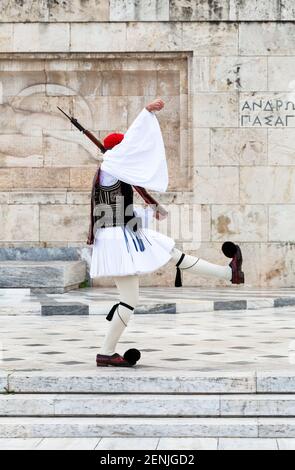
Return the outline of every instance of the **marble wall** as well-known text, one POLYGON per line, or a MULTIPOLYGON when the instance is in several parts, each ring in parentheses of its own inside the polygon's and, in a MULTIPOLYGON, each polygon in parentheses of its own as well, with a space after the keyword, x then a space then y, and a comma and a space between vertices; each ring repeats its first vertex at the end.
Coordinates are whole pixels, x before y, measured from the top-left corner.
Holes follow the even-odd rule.
MULTIPOLYGON (((175 236, 181 247, 208 259, 225 263, 219 247, 228 238, 240 243, 244 251, 248 286, 294 286, 295 198, 295 76, 295 10, 293 1, 207 0, 74 0, 10 1, 2 0, 0 8, 0 219, 1 226, 0 247, 43 246, 83 246, 86 237, 91 179, 100 157, 94 146, 69 124, 55 107, 60 106, 76 116, 100 137, 113 130, 124 131, 147 100, 160 95, 166 100, 166 108, 159 116, 166 146, 170 177, 169 192, 160 198, 163 203, 173 205, 187 213, 193 208, 197 209, 199 225, 193 241, 181 236, 175 236)), ((175 271, 165 269, 142 280, 145 285, 170 285, 175 271)), ((215 285, 216 281, 185 276, 185 285, 215 285)))

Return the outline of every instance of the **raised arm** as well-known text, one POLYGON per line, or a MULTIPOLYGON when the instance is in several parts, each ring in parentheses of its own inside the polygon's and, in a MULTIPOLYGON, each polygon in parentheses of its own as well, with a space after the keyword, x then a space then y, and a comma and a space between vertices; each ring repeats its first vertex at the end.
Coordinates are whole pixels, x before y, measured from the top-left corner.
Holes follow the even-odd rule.
POLYGON ((144 188, 161 192, 165 192, 168 185, 168 173, 164 145, 160 127, 155 112, 161 110, 165 103, 160 99, 156 99, 150 103, 143 109, 130 126, 124 136, 123 140, 113 148, 105 153, 101 169, 107 172, 118 179, 134 186, 139 186, 144 188))
POLYGON ((165 104, 163 100, 159 98, 153 101, 145 107, 149 112, 159 111, 163 108, 165 104))

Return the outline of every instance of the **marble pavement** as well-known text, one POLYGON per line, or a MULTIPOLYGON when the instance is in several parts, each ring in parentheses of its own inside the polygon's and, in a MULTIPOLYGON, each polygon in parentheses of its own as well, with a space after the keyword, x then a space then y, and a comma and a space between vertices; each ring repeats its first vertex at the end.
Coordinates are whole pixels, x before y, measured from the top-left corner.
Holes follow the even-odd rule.
MULTIPOLYGON (((295 305, 295 288, 255 288, 240 286, 204 288, 189 287, 175 288, 156 288, 140 287, 140 303, 136 310, 136 314, 165 314, 205 312, 227 310, 255 310, 295 305)), ((61 294, 32 293, 29 289, 0 289, 0 315, 42 315, 46 316, 57 315, 105 315, 117 298, 117 290, 113 288, 99 287, 101 288, 87 288, 75 290, 61 294)))
MULTIPOLYGON (((124 335, 118 349, 120 353, 131 347, 138 347, 142 352, 142 359, 138 370, 145 371, 201 371, 232 370, 241 371, 266 370, 273 369, 280 370, 289 369, 294 370, 295 357, 293 357, 295 325, 295 307, 282 307, 257 310, 205 311, 179 314, 153 314, 135 315, 124 335)), ((109 324, 102 315, 77 316, 65 315, 50 316, 30 315, 1 315, 0 320, 1 332, 2 370, 57 371, 92 371, 95 364, 95 355, 109 324)))
POLYGON ((180 314, 136 314, 118 347, 120 354, 130 347, 138 347, 142 353, 142 360, 134 369, 122 370, 96 369, 95 358, 108 324, 102 315, 64 315, 52 316, 30 315, 0 315, 1 338, 0 405, 0 448, 73 448, 79 437, 79 448, 108 449, 141 448, 145 449, 208 448, 220 449, 235 448, 270 448, 275 449, 294 448, 295 428, 295 389, 294 356, 295 308, 289 306, 256 310, 228 310, 189 312, 180 314), (112 410, 116 402, 116 416, 112 410))

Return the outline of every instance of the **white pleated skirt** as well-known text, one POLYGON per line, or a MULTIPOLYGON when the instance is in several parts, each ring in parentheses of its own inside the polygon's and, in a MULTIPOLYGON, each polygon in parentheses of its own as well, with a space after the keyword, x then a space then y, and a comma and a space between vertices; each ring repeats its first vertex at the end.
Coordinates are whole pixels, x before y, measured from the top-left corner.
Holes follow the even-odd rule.
POLYGON ((129 228, 123 227, 111 227, 107 228, 102 228, 97 230, 93 247, 90 274, 91 278, 98 277, 137 275, 149 273, 155 271, 167 263, 171 258, 171 252, 175 244, 174 240, 154 230, 147 228, 143 228, 137 233, 132 232, 129 228))

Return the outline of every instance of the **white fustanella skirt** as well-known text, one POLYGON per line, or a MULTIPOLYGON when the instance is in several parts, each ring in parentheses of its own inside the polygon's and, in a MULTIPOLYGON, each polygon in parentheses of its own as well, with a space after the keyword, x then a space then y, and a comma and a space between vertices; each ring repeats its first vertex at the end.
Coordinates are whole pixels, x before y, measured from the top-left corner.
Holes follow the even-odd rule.
POLYGON ((148 273, 155 271, 168 262, 171 257, 171 252, 175 244, 174 240, 154 230, 147 228, 142 228, 136 233, 127 227, 110 227, 97 229, 93 246, 90 274, 91 278, 98 277, 138 275, 148 273))

